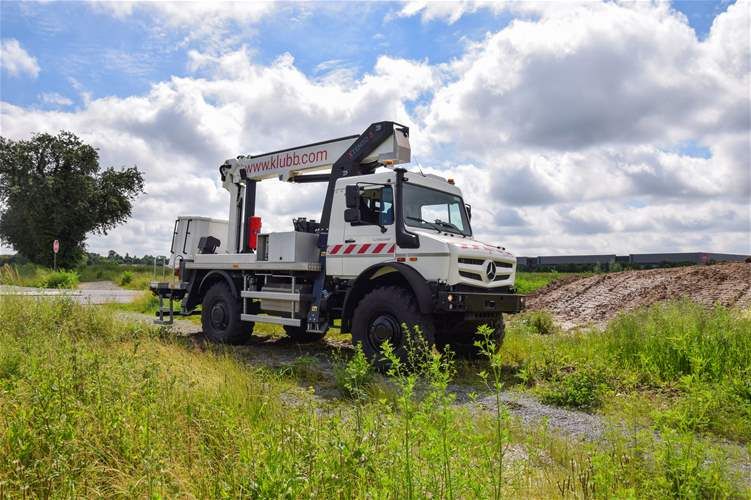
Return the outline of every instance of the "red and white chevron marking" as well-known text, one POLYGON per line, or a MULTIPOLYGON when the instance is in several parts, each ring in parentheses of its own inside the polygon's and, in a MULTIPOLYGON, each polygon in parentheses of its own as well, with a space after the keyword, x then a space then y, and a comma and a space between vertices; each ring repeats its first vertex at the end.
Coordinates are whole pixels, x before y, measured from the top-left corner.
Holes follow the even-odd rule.
POLYGON ((395 244, 383 243, 365 243, 361 244, 336 244, 327 247, 327 255, 332 255, 343 256, 348 255, 352 256, 357 255, 380 255, 393 254, 395 250, 395 244))

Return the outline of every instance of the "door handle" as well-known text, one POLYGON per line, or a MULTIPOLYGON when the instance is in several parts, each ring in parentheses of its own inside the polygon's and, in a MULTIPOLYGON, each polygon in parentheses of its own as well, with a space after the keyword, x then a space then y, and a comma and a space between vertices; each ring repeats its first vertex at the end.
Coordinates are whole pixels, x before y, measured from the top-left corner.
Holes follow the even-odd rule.
POLYGON ((345 239, 344 243, 355 243, 356 240, 352 239, 345 239))

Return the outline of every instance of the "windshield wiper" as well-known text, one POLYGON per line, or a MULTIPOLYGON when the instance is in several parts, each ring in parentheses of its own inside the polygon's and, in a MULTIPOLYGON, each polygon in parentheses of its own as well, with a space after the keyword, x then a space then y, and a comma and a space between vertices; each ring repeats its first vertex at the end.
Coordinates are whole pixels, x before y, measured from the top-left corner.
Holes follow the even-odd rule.
POLYGON ((424 223, 429 225, 439 233, 441 232, 440 228, 434 223, 428 221, 419 217, 406 216, 405 218, 419 222, 424 223))
POLYGON ((437 219, 435 223, 448 228, 455 230, 458 234, 463 234, 461 229, 452 223, 444 221, 437 219))

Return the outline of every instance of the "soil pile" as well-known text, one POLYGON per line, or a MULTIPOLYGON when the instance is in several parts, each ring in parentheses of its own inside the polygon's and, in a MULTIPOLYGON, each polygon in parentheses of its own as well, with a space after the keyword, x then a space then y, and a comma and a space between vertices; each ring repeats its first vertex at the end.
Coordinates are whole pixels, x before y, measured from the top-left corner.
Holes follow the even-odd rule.
POLYGON ((720 304, 726 306, 751 307, 751 263, 727 263, 714 265, 631 271, 604 274, 578 279, 566 279, 552 283, 527 298, 527 308, 534 310, 549 310, 564 329, 591 323, 603 324, 620 312, 634 309, 661 301, 678 299, 684 297, 705 305, 720 304))

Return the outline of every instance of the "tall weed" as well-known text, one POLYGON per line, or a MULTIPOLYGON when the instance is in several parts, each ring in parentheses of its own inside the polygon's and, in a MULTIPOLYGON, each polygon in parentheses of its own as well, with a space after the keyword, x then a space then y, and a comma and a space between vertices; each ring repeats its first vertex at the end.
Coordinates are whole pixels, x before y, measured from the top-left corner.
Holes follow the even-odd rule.
POLYGON ((603 331, 591 330, 541 337, 524 321, 509 324, 501 356, 506 367, 513 369, 518 381, 534 388, 546 402, 589 410, 599 407, 613 394, 639 394, 652 390, 666 402, 662 405, 655 405, 652 415, 655 422, 686 430, 712 433, 744 442, 751 441, 751 345, 751 316, 739 311, 718 306, 709 308, 686 300, 659 304, 644 309, 620 314, 603 331))
MULTIPOLYGON (((601 497, 698 495, 713 496, 741 496, 746 492, 735 485, 721 458, 679 432, 669 437, 670 447, 647 432, 636 445, 622 436, 587 444, 554 437, 541 428, 530 430, 502 413, 500 440, 496 414, 455 405, 450 387, 452 361, 432 351, 416 371, 393 368, 394 397, 383 396, 358 398, 359 420, 351 401, 325 400, 297 386, 299 382, 272 369, 252 367, 239 351, 224 347, 199 346, 148 327, 117 322, 108 309, 79 305, 67 300, 43 301, 4 297, 0 299, 0 497, 202 497, 431 498, 550 497, 594 492, 601 497)), ((361 388, 366 378, 355 360, 351 379, 361 388)), ((495 375, 492 366, 487 369, 490 387, 501 387, 502 374, 495 375)))
POLYGON ((719 306, 709 309, 687 301, 658 304, 643 310, 621 314, 610 324, 601 338, 604 349, 619 366, 646 374, 650 380, 659 382, 677 381, 684 376, 691 375, 703 380, 718 382, 741 374, 751 375, 751 319, 742 316, 735 311, 719 306))

